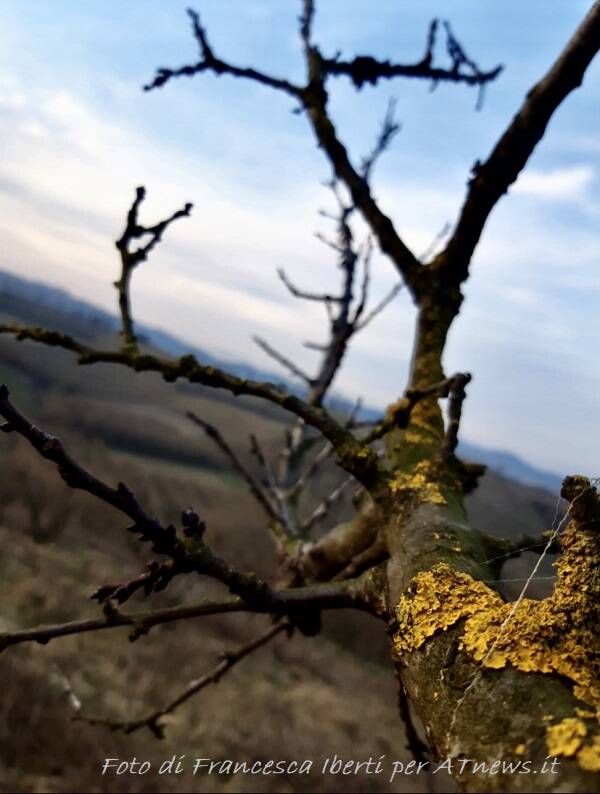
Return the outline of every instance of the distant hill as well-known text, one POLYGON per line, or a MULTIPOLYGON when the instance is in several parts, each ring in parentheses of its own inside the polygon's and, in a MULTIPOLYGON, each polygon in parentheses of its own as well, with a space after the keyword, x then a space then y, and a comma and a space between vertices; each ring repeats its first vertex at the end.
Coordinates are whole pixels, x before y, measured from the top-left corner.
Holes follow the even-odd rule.
POLYGON ((527 463, 517 456, 509 452, 484 448, 467 442, 461 441, 458 448, 461 455, 468 460, 476 461, 484 464, 496 472, 510 479, 535 487, 543 488, 555 494, 559 492, 563 477, 555 473, 539 469, 527 463))
MULTIPOLYGON (((0 271, 0 313, 25 322, 47 323, 50 314, 54 319, 53 327, 69 332, 74 322, 78 329, 88 327, 90 337, 118 333, 121 321, 114 315, 89 302, 77 298, 65 290, 0 271)), ((465 458, 486 464, 489 468, 504 477, 529 486, 546 489, 554 494, 558 492, 562 478, 558 474, 539 469, 507 451, 482 448, 474 444, 461 441, 459 449, 465 458)), ((172 334, 141 324, 137 324, 138 334, 142 342, 175 357, 191 353, 204 363, 228 369, 240 377, 257 379, 283 384, 287 389, 298 392, 297 384, 290 382, 279 374, 258 369, 245 363, 220 360, 204 350, 184 342, 172 334)), ((330 406, 341 411, 351 410, 352 403, 340 396, 334 396, 330 401, 330 406)), ((368 420, 380 416, 380 410, 364 407, 361 415, 368 420)))

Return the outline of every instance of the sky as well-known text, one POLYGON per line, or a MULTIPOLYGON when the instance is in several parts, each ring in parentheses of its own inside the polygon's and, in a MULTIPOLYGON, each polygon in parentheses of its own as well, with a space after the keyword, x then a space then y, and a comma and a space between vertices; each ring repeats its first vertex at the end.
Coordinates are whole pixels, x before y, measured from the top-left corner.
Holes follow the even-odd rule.
MULTIPOLYGON (((133 275, 134 318, 167 331, 226 360, 245 361, 271 371, 275 365, 251 340, 259 334, 310 371, 316 356, 301 343, 326 339, 324 307, 294 300, 274 275, 281 266, 300 287, 335 289, 339 273, 332 252, 314 237, 331 229, 319 210, 334 208, 324 184, 332 173, 303 116, 294 113, 291 98, 250 82, 206 75, 173 81, 160 91, 141 92, 158 66, 179 66, 198 57, 183 4, 169 0, 128 0, 127 4, 97 0, 0 0, 0 268, 58 286, 115 312, 118 263, 114 246, 137 185, 148 188, 141 221, 151 224, 191 200, 193 216, 170 227, 160 248, 133 275)), ((563 103, 521 177, 494 210, 474 257, 461 314, 452 328, 445 360, 446 372, 472 372, 461 432, 467 441, 519 454, 531 463, 556 472, 598 475, 600 349, 600 107, 597 90, 600 62, 597 57, 580 88, 563 103)), ((476 111, 476 92, 464 86, 440 85, 433 93, 425 82, 397 80, 358 92, 346 81, 331 82, 331 110, 339 133, 357 163, 370 150, 391 97, 402 129, 373 175, 373 193, 415 254, 425 252, 444 226, 456 220, 472 163, 484 160, 532 85, 546 72, 591 4, 591 0, 453 0, 320 0, 314 34, 326 54, 370 54, 407 63, 421 58, 429 19, 448 16, 463 46, 483 69, 505 64, 501 77, 487 89, 483 110, 476 111)), ((200 0, 197 6, 215 51, 225 59, 299 81, 304 73, 297 28, 299 0, 200 0)), ((408 296, 403 294, 355 340, 336 385, 337 392, 381 409, 405 388, 415 313, 408 296)), ((390 262, 378 254, 373 259, 372 301, 376 302, 396 283, 397 273, 390 262)))

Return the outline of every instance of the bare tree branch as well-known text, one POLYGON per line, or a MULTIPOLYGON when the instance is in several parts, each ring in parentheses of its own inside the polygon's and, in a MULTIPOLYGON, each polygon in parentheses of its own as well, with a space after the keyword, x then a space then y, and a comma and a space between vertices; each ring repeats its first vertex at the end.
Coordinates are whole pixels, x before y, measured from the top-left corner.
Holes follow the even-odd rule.
POLYGON ((129 531, 139 534, 142 541, 151 543, 153 553, 170 556, 172 562, 158 571, 150 571, 125 586, 105 585, 95 594, 101 601, 110 598, 117 591, 122 602, 143 585, 147 593, 157 584, 164 585, 177 575, 193 572, 217 579, 259 611, 276 611, 278 607, 278 596, 272 588, 253 574, 242 573, 213 552, 203 540, 205 525, 192 510, 184 511, 182 518, 186 540, 179 538, 174 526, 163 527, 156 518, 149 516, 131 491, 121 482, 116 489, 107 485, 86 470, 70 456, 59 439, 40 430, 15 409, 9 399, 8 388, 0 386, 0 413, 8 422, 1 427, 4 432, 15 432, 27 439, 40 455, 55 464, 61 477, 69 487, 83 490, 117 509, 133 521, 129 531))
POLYGON ((425 54, 422 60, 413 64, 395 64, 388 61, 382 61, 369 56, 357 56, 351 61, 343 61, 338 57, 331 59, 324 59, 324 70, 328 76, 348 76, 359 90, 366 84, 376 85, 379 80, 398 77, 424 79, 431 81, 435 84, 442 82, 463 83, 470 86, 482 86, 496 79, 504 67, 499 66, 487 71, 480 70, 473 60, 469 58, 453 34, 448 23, 444 22, 446 37, 446 47, 452 62, 451 68, 436 67, 432 65, 438 30, 438 20, 434 20, 430 23, 425 54))
MULTIPOLYGON (((208 42, 207 35, 196 12, 189 10, 193 31, 201 53, 201 61, 175 70, 166 68, 159 69, 154 80, 144 88, 148 90, 160 87, 173 78, 208 72, 249 79, 284 92, 298 99, 307 114, 318 142, 326 154, 336 175, 349 189, 354 204, 364 215, 384 252, 392 259, 414 297, 418 297, 422 292, 420 263, 400 238, 391 220, 380 210, 371 193, 364 175, 354 168, 344 146, 339 139, 327 111, 326 80, 331 76, 348 75, 359 89, 366 82, 374 84, 380 79, 395 77, 415 77, 427 79, 436 84, 441 81, 460 82, 481 87, 496 78, 502 67, 487 72, 481 71, 452 34, 449 25, 445 23, 447 50, 452 62, 451 69, 432 67, 433 52, 436 44, 437 22, 431 24, 424 58, 416 64, 402 65, 360 56, 349 62, 338 58, 324 58, 311 41, 312 22, 315 10, 313 0, 305 0, 300 20, 300 31, 307 68, 308 83, 302 87, 251 68, 240 68, 217 58, 208 42)), ((386 146, 394 132, 394 123, 388 118, 387 131, 380 136, 386 146)), ((367 172, 371 169, 367 157, 367 172)))
POLYGON ((229 460, 235 470, 246 482, 252 495, 263 509, 269 519, 277 519, 277 515, 272 505, 257 482, 235 453, 227 443, 220 432, 215 427, 199 417, 195 413, 188 411, 186 416, 194 423, 203 429, 204 431, 222 451, 229 460))
POLYGON ((360 210, 376 237, 381 248, 392 260, 412 292, 417 293, 421 265, 399 236, 392 222, 380 209, 372 195, 366 179, 352 165, 347 150, 341 142, 327 111, 327 96, 324 85, 327 74, 322 57, 316 49, 312 48, 307 55, 310 80, 309 86, 302 91, 302 101, 318 143, 328 157, 335 174, 348 188, 354 205, 360 210))
POLYGON ((356 330, 362 330, 384 310, 394 299, 399 293, 404 286, 402 282, 399 282, 394 285, 378 304, 371 309, 367 314, 356 326, 356 330))
POLYGON ((586 69, 600 48, 600 2, 595 2, 587 15, 546 75, 529 91, 520 109, 497 143, 486 162, 475 162, 468 191, 454 232, 446 247, 434 261, 436 270, 440 271, 446 281, 458 285, 467 278, 470 261, 490 212, 522 171, 534 149, 543 136, 551 117, 569 93, 581 85, 586 69))
POLYGON ((284 92, 294 97, 299 97, 299 88, 287 80, 275 78, 255 69, 237 67, 222 60, 215 55, 207 40, 206 32, 201 24, 199 15, 190 8, 187 12, 191 20, 193 33, 200 50, 201 58, 198 62, 175 69, 163 68, 157 69, 156 75, 152 81, 143 87, 147 91, 159 88, 172 79, 184 76, 191 77, 199 73, 208 72, 218 75, 226 74, 235 77, 248 79, 258 83, 284 92))
MULTIPOLYGON (((0 633, 0 652, 13 645, 30 642, 45 644, 54 638, 126 626, 133 628, 129 639, 134 640, 145 634, 154 626, 169 622, 232 612, 257 612, 240 597, 231 596, 217 600, 205 599, 193 604, 129 613, 118 610, 110 604, 105 605, 103 617, 71 621, 60 624, 43 625, 34 628, 0 633)), ((307 607, 321 609, 355 608, 370 612, 371 607, 364 595, 364 582, 360 578, 344 582, 316 584, 303 587, 278 590, 278 599, 284 613, 288 611, 292 613, 307 607)))
POLYGON ((60 624, 43 625, 34 628, 0 633, 0 652, 13 645, 29 642, 35 642, 43 645, 56 638, 76 634, 87 633, 124 626, 131 626, 133 631, 129 638, 133 641, 150 630, 153 626, 172 621, 232 612, 250 611, 241 598, 229 597, 219 600, 206 599, 195 604, 131 613, 127 613, 114 609, 105 610, 104 617, 71 621, 60 624))
POLYGON ((29 340, 68 350, 77 354, 79 364, 86 365, 100 362, 124 365, 136 371, 153 371, 162 374, 164 379, 171 382, 181 378, 213 388, 222 388, 236 395, 246 395, 262 398, 296 415, 322 433, 332 444, 336 452, 339 465, 355 475, 359 481, 374 485, 385 476, 376 457, 333 419, 321 406, 314 406, 283 390, 267 383, 239 378, 215 367, 201 365, 194 356, 189 355, 176 360, 168 360, 152 355, 142 355, 131 350, 115 351, 104 351, 86 346, 69 335, 38 328, 31 328, 14 325, 0 325, 0 334, 5 333, 13 335, 20 341, 29 340))
POLYGON ((253 340, 264 352, 275 360, 290 372, 294 376, 302 380, 310 386, 314 383, 313 379, 304 372, 293 362, 274 348, 262 338, 257 336, 253 336, 253 340))
POLYGON ((447 458, 453 455, 456 449, 458 442, 458 435, 462 410, 462 405, 466 396, 466 386, 471 380, 471 375, 460 373, 452 377, 449 389, 448 418, 448 424, 442 448, 442 455, 447 458))
POLYGON ((293 538, 297 538, 297 532, 290 515, 285 497, 280 488, 273 474, 270 464, 269 464, 255 435, 251 434, 250 438, 251 442, 251 452, 257 459, 265 475, 266 484, 270 491, 277 506, 277 515, 288 537, 293 538))
POLYGON ((304 469, 298 477, 294 484, 286 490, 286 494, 287 498, 292 500, 296 498, 304 488, 309 480, 315 473, 319 467, 332 453, 332 448, 330 444, 325 443, 304 469))
POLYGON ((379 158, 388 148, 394 138, 401 129, 401 125, 395 121, 396 99, 391 99, 388 104, 386 114, 381 125, 381 129, 378 136, 374 147, 370 154, 363 159, 361 166, 362 177, 369 182, 373 168, 379 158))
POLYGON ((401 399, 389 407, 386 415, 361 442, 369 444, 381 438, 394 428, 403 428, 407 426, 413 408, 419 401, 430 396, 447 397, 456 377, 465 377, 458 374, 450 378, 447 378, 426 388, 418 389, 407 389, 401 399))
MULTIPOLYGON (((291 294, 295 297, 307 300, 330 303, 334 302, 338 303, 342 301, 342 296, 336 296, 325 293, 314 293, 307 291, 301 290, 298 288, 291 282, 283 269, 280 268, 276 271, 279 277, 291 294)), ((336 244, 335 249, 339 254, 339 248, 336 244)), ((321 236, 319 239, 323 239, 321 236)))
POLYGON ((332 506, 339 500, 347 486, 350 485, 354 478, 350 476, 344 479, 341 484, 334 489, 313 511, 302 523, 300 528, 303 535, 306 535, 317 522, 324 519, 328 514, 332 506))
POLYGON ((251 641, 243 645, 234 651, 226 651, 221 654, 221 660, 212 671, 192 681, 174 698, 163 707, 155 710, 140 719, 127 721, 121 721, 90 717, 83 713, 81 701, 75 696, 75 700, 70 699, 79 719, 89 724, 106 727, 113 731, 119 731, 128 735, 146 727, 155 736, 160 739, 164 738, 165 732, 164 718, 172 713, 189 700, 211 684, 218 684, 225 674, 246 657, 267 644, 274 638, 284 632, 292 633, 294 627, 287 619, 281 619, 251 641))
POLYGON ((137 345, 131 313, 129 289, 132 272, 137 265, 146 260, 153 248, 160 242, 165 231, 172 222, 182 217, 188 217, 193 207, 192 203, 187 203, 184 208, 174 213, 168 218, 152 226, 148 227, 141 225, 138 220, 138 210, 146 195, 145 187, 137 187, 135 198, 128 213, 125 230, 115 244, 120 253, 121 263, 121 278, 113 284, 117 288, 119 295, 119 306, 121 314, 123 339, 126 347, 130 347, 135 350, 137 345), (149 235, 151 240, 136 249, 131 251, 131 242, 149 235))

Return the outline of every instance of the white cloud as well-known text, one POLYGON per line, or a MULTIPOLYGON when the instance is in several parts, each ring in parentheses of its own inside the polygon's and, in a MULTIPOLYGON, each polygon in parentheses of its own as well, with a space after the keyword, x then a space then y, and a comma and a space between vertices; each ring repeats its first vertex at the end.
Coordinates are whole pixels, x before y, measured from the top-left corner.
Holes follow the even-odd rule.
MULTIPOLYGON (((119 234, 136 185, 146 183, 149 192, 142 216, 152 222, 190 200, 196 204, 191 219, 178 222, 168 231, 163 244, 134 276, 133 310, 137 319, 170 331, 214 353, 275 369, 274 364, 251 343, 251 334, 260 332, 309 369, 316 357, 301 347, 303 339, 321 340, 326 332, 322 307, 296 302, 275 279, 274 269, 283 265, 294 282, 313 290, 317 284, 335 289, 338 272, 328 251, 311 237, 311 231, 327 225, 315 215, 316 208, 328 203, 326 194, 308 180, 298 185, 282 180, 280 192, 260 193, 240 184, 240 164, 225 155, 219 160, 186 151, 105 118, 68 91, 48 92, 13 82, 0 119, 4 125, 6 145, 0 176, 15 187, 0 196, 0 214, 5 258, 0 266, 20 270, 69 288, 81 296, 113 310, 117 260, 112 242, 119 234)), ((598 290, 596 234, 547 224, 539 208, 551 201, 584 201, 593 179, 592 169, 582 166, 524 173, 514 189, 514 200, 502 200, 476 254, 465 306, 454 330, 447 361, 449 367, 474 369, 475 378, 465 413, 465 428, 471 438, 522 450, 540 463, 544 458, 542 427, 525 443, 522 432, 537 404, 544 402, 546 427, 560 412, 565 389, 585 382, 586 369, 597 371, 580 339, 594 334, 590 320, 578 316, 574 298, 598 290), (511 350, 540 374, 526 383, 527 399, 520 403, 509 396, 516 372, 501 371, 511 350), (540 366, 551 349, 556 382, 540 366), (498 397, 500 380, 507 385, 498 397), (563 305, 554 293, 563 292, 563 305)), ((380 407, 402 390, 412 342, 414 310, 405 294, 356 341, 336 388, 380 407)), ((383 209, 394 218, 405 241, 420 255, 447 221, 454 221, 462 199, 441 177, 439 184, 392 183, 383 172, 376 191, 383 209)), ((378 256, 373 268, 372 297, 375 302, 399 278, 392 265, 378 256)), ((557 462, 564 447, 574 461, 576 452, 568 439, 573 427, 558 422, 550 430, 557 462)), ((591 443, 584 453, 590 461, 596 452, 591 443)))
POLYGON ((519 178, 512 190, 513 193, 524 195, 547 201, 569 201, 585 199, 587 191, 596 177, 594 171, 591 167, 583 166, 577 166, 568 168, 560 168, 546 171, 526 170, 519 178))

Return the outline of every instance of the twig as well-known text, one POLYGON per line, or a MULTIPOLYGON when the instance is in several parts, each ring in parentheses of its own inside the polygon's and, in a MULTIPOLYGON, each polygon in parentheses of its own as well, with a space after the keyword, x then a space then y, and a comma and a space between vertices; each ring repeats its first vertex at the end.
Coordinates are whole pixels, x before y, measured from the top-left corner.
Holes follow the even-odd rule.
MULTIPOLYGON (((103 617, 71 621, 60 624, 44 625, 33 628, 0 633, 0 652, 11 646, 28 642, 47 643, 54 638, 131 625, 133 631, 129 639, 134 640, 146 633, 154 626, 173 621, 233 612, 261 612, 257 608, 248 604, 240 597, 231 596, 216 600, 205 599, 193 604, 140 612, 128 613, 118 610, 110 604, 105 605, 103 617)), ((281 611, 295 613, 307 607, 321 609, 355 608, 369 612, 371 608, 365 596, 364 581, 360 578, 344 582, 317 584, 277 591, 278 601, 281 611)))
POLYGON ((163 527, 157 519, 148 515, 132 492, 121 482, 116 489, 109 486, 90 473, 70 456, 59 439, 38 429, 12 406, 6 386, 0 386, 0 413, 8 422, 2 426, 2 432, 15 432, 27 439, 40 455, 55 464, 61 477, 69 487, 86 491, 100 500, 114 507, 134 522, 129 531, 139 534, 141 541, 150 543, 154 553, 171 557, 170 566, 162 566, 159 577, 155 577, 151 571, 136 579, 137 586, 132 583, 125 585, 105 585, 97 591, 96 596, 99 600, 105 600, 118 591, 121 601, 143 585, 148 593, 156 583, 166 583, 179 574, 196 573, 214 578, 226 585, 231 591, 259 610, 276 611, 278 599, 276 592, 253 574, 242 573, 213 552, 203 540, 205 525, 192 510, 182 512, 182 520, 186 542, 178 537, 174 526, 163 527))
POLYGON ((90 717, 82 713, 81 702, 77 698, 80 708, 76 710, 78 718, 89 724, 106 727, 113 731, 120 731, 128 735, 141 729, 146 728, 159 739, 165 738, 165 726, 163 719, 211 684, 217 684, 225 674, 239 662, 252 653, 267 644, 274 638, 284 632, 292 633, 294 625, 284 618, 272 626, 248 643, 233 651, 226 651, 221 656, 221 660, 212 671, 197 679, 192 680, 180 693, 166 705, 137 720, 121 721, 90 717))
POLYGON ((404 286, 402 282, 397 282, 374 308, 373 307, 356 327, 356 330, 362 330, 392 302, 404 286))
POLYGON ((298 477, 294 484, 286 490, 286 497, 291 500, 296 499, 301 492, 305 487, 308 481, 315 473, 319 467, 332 453, 332 448, 330 444, 326 442, 308 464, 298 477))
POLYGON ((405 428, 409 421, 412 410, 419 401, 429 396, 447 397, 453 382, 460 375, 456 375, 425 388, 419 389, 407 389, 402 398, 391 406, 383 420, 376 425, 366 437, 362 439, 362 443, 369 444, 381 438, 394 428, 405 428))
MULTIPOLYGON (((301 290, 292 283, 283 269, 279 268, 277 271, 277 275, 289 291, 294 297, 317 302, 334 303, 341 302, 342 298, 341 296, 336 296, 326 293, 317 293, 301 290)), ((339 254, 339 248, 336 244, 335 249, 339 254)), ((322 236, 318 235, 319 239, 323 240, 322 236)))
POLYGON ((438 26, 437 20, 433 20, 429 27, 425 57, 415 64, 395 64, 388 61, 379 60, 370 56, 357 56, 351 61, 343 61, 338 57, 331 59, 323 59, 323 70, 327 76, 348 76, 359 90, 365 84, 376 85, 379 80, 399 77, 430 80, 434 85, 440 82, 462 83, 471 86, 482 86, 495 80, 499 75, 503 67, 499 66, 487 71, 480 70, 472 59, 468 57, 452 33, 449 24, 444 22, 447 49, 452 61, 452 68, 433 67, 432 62, 436 42, 438 26))
POLYGON ((265 474, 266 484, 274 499, 277 506, 277 513, 279 518, 288 537, 293 538, 297 538, 297 532, 292 522, 284 495, 281 491, 276 481, 270 466, 255 435, 251 434, 250 438, 251 442, 251 451, 258 461, 265 474))
POLYGON ((137 344, 131 313, 129 289, 132 272, 137 265, 146 260, 150 252, 161 240, 164 232, 172 222, 182 217, 188 217, 193 207, 192 203, 186 203, 183 209, 177 211, 168 218, 150 227, 142 226, 138 220, 138 210, 146 195, 145 187, 137 187, 135 198, 128 213, 125 230, 115 244, 120 253, 121 263, 121 275, 119 280, 114 283, 119 295, 119 305, 122 323, 122 333, 125 346, 136 350, 137 344), (130 250, 132 242, 149 235, 150 241, 134 250, 130 250))
POLYGON ((326 517, 330 509, 340 498, 347 486, 353 481, 353 477, 348 477, 328 495, 301 524, 301 532, 305 536, 315 524, 326 517))
POLYGON ((263 339, 257 336, 253 336, 253 340, 261 349, 285 368, 294 376, 299 378, 310 386, 314 383, 313 379, 300 369, 296 364, 276 350, 268 343, 263 339))
POLYGON ((174 381, 180 378, 214 388, 222 388, 236 395, 246 395, 262 398, 300 417, 308 424, 319 430, 332 444, 336 452, 339 465, 349 471, 366 486, 374 486, 386 476, 375 455, 371 455, 349 432, 341 426, 320 406, 315 406, 271 384, 239 378, 215 367, 201 365, 194 356, 188 355, 174 361, 129 350, 115 351, 98 350, 84 345, 69 335, 38 328, 23 327, 16 325, 0 325, 0 332, 14 335, 20 341, 29 340, 68 350, 77 354, 79 363, 85 365, 101 362, 120 364, 137 371, 158 371, 166 381, 174 381))
POLYGON ((388 102, 388 107, 373 149, 369 155, 363 159, 361 166, 362 175, 365 180, 369 181, 374 166, 379 158, 387 149, 396 135, 401 130, 401 125, 395 121, 396 100, 393 98, 388 102))
POLYGON ((201 25, 199 15, 191 9, 187 12, 191 21, 193 33, 200 50, 201 58, 198 62, 175 69, 159 68, 153 80, 143 87, 146 92, 161 87, 170 80, 184 76, 189 77, 205 72, 211 72, 217 75, 226 74, 235 77, 248 79, 258 83, 284 92, 294 97, 298 97, 300 89, 287 80, 275 78, 253 68, 241 68, 228 63, 216 57, 208 42, 205 29, 201 25))
POLYGON ((462 410, 462 405, 466 396, 466 386, 471 380, 471 375, 467 373, 464 374, 460 373, 453 376, 451 380, 449 391, 448 416, 448 423, 442 448, 442 455, 446 458, 451 457, 455 452, 458 442, 458 435, 462 410))
POLYGON ((269 519, 277 518, 276 512, 264 493, 262 489, 248 470, 242 463, 235 453, 227 443, 221 433, 215 427, 199 417, 194 413, 189 410, 186 414, 189 419, 204 430, 205 432, 223 452, 231 463, 234 469, 246 482, 252 495, 263 509, 269 519))

